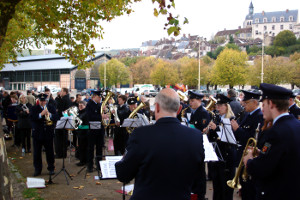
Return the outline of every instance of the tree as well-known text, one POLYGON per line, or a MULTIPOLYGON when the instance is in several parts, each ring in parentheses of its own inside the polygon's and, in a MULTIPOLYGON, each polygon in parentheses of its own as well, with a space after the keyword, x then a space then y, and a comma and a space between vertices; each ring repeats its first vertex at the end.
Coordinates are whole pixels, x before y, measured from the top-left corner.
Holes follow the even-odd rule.
POLYGON ((292 89, 293 89, 295 84, 298 87, 300 87, 300 53, 294 53, 294 54, 290 56, 291 67, 290 68, 288 71, 290 72, 290 74, 288 82, 292 85, 292 89))
POLYGON ((286 47, 296 44, 296 38, 294 33, 288 30, 283 30, 285 31, 282 31, 275 37, 274 42, 274 46, 281 47, 286 47))
POLYGON ((152 71, 150 76, 153 84, 163 86, 170 84, 175 85, 179 80, 178 76, 178 72, 176 68, 172 66, 169 62, 159 59, 158 58, 158 62, 155 65, 152 71))
MULTIPOLYGON (((275 84, 279 84, 288 83, 291 78, 292 74, 294 74, 293 70, 292 70, 294 66, 290 64, 292 64, 289 59, 281 57, 275 57, 273 58, 269 56, 264 56, 264 76, 263 81, 266 83, 275 84)), ((248 78, 247 80, 248 84, 253 85, 259 86, 259 85, 261 81, 261 71, 262 63, 261 58, 257 58, 254 62, 254 65, 249 67, 248 78)))
POLYGON ((240 51, 240 49, 236 44, 232 43, 227 43, 229 44, 226 44, 225 48, 226 46, 226 48, 235 50, 240 51))
MULTIPOLYGON (((180 69, 182 76, 182 83, 186 85, 188 85, 192 87, 196 87, 198 84, 199 61, 197 59, 193 58, 184 57, 180 59, 176 62, 179 62, 181 66, 180 69)), ((210 72, 211 67, 213 62, 206 56, 200 60, 200 75, 201 85, 205 85, 209 84, 210 72)))
MULTIPOLYGON (((40 48, 42 44, 56 44, 56 52, 64 56, 70 60, 72 64, 82 68, 90 67, 94 63, 85 61, 89 57, 93 57, 96 48, 91 44, 91 40, 96 39, 101 39, 103 36, 103 27, 98 23, 102 21, 111 21, 116 17, 126 14, 130 14, 132 11, 131 5, 142 0, 91 0, 87 1, 83 0, 46 0, 42 1, 38 0, 2 0, 0 4, 0 68, 3 68, 3 64, 10 59, 16 62, 17 52, 34 47, 40 48)), ((175 36, 179 35, 181 28, 179 23, 178 16, 172 16, 171 9, 175 7, 174 0, 153 0, 152 2, 158 6, 154 10, 154 16, 166 15, 167 21, 165 28, 169 35, 174 34, 175 36)), ((186 18, 183 23, 189 23, 186 18)))
POLYGON ((142 59, 144 59, 144 57, 123 57, 125 58, 121 58, 120 61, 121 62, 125 64, 125 65, 129 67, 133 65, 134 64, 135 64, 142 59))
POLYGON ((232 87, 236 85, 244 85, 246 82, 246 71, 247 71, 246 67, 247 55, 245 52, 241 52, 231 49, 225 49, 225 50, 221 52, 216 61, 212 71, 212 83, 218 85, 229 85, 231 89, 232 87))
POLYGON ((116 86, 118 84, 128 84, 130 81, 130 72, 128 67, 127 67, 121 62, 116 59, 111 59, 106 63, 102 63, 99 68, 99 70, 100 80, 104 80, 104 69, 106 66, 106 72, 107 86, 110 87, 114 85, 116 86))
POLYGON ((156 59, 152 57, 147 57, 145 58, 140 60, 135 64, 130 66, 130 70, 131 72, 133 84, 144 84, 149 83, 151 82, 150 75, 151 72, 154 66, 157 62, 157 59, 156 59))

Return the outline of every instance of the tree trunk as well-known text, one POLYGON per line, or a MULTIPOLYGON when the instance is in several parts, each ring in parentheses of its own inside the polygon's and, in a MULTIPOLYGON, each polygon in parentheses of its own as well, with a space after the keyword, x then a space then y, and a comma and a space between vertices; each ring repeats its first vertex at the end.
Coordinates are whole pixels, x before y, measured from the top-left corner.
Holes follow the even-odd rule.
POLYGON ((0 43, 0 48, 2 47, 6 34, 9 22, 13 17, 15 13, 15 9, 16 5, 22 0, 3 0, 5 1, 1 1, 0 6, 0 43))
POLYGON ((0 123, 0 195, 0 199, 8 199, 6 200, 12 199, 12 193, 11 188, 12 188, 10 175, 11 177, 10 170, 8 164, 8 160, 4 138, 3 132, 2 123, 0 123))

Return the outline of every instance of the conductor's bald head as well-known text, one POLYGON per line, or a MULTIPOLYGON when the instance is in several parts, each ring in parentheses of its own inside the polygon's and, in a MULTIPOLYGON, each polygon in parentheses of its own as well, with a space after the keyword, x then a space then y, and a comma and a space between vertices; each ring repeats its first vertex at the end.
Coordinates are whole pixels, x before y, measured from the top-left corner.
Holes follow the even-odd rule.
POLYGON ((178 95, 173 89, 167 88, 162 90, 157 94, 157 95, 155 99, 155 118, 158 119, 162 117, 170 116, 171 117, 176 117, 177 115, 177 111, 179 110, 180 106, 180 100, 178 95))

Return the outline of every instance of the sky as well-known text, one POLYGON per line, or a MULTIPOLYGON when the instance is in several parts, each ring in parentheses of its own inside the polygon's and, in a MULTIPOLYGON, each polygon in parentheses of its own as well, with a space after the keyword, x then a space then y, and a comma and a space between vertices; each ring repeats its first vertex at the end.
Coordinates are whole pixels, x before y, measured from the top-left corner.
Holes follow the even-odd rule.
MULTIPOLYGON (((177 13, 180 17, 182 23, 184 17, 188 18, 189 23, 182 26, 181 33, 204 36, 203 37, 209 40, 219 31, 226 29, 236 29, 240 26, 242 27, 245 18, 249 11, 249 7, 251 0, 175 0, 176 9, 172 11, 174 17, 177 13)), ((158 40, 162 38, 168 38, 167 30, 164 30, 164 25, 167 21, 165 16, 154 17, 153 11, 156 6, 151 0, 142 0, 142 2, 135 3, 132 7, 135 12, 128 15, 121 16, 116 18, 110 22, 100 22, 104 29, 104 38, 100 40, 94 40, 92 44, 95 44, 96 50, 106 50, 132 48, 139 48, 143 42, 150 40, 158 40)), ((282 1, 266 0, 252 0, 254 8, 254 13, 281 11, 298 9, 300 12, 300 3, 296 0, 286 0, 282 1)), ((299 15, 298 17, 298 24, 299 22, 299 15)), ((179 39, 177 36, 175 39, 179 39)))

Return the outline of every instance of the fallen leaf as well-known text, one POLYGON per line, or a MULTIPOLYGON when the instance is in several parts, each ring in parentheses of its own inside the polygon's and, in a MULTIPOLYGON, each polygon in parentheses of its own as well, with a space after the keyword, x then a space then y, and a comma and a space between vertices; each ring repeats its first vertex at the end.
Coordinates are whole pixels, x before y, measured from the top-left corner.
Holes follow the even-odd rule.
POLYGON ((73 187, 73 189, 79 189, 79 187, 73 187))
POLYGON ((96 182, 96 185, 101 185, 101 183, 100 182, 96 182))
POLYGON ((93 194, 88 194, 88 196, 93 196, 93 194))
POLYGON ((19 159, 23 159, 23 157, 19 157, 19 159))

